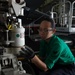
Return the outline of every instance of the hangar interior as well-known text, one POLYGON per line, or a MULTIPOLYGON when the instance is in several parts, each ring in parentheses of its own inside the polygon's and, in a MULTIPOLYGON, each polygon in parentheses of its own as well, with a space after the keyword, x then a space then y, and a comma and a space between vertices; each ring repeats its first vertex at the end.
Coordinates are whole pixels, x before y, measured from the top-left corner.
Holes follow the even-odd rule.
MULTIPOLYGON (((75 33, 74 35, 75 31, 75 13, 74 15, 75 11, 74 8, 75 10, 75 3, 74 3, 75 1, 73 0, 72 1, 68 0, 67 1, 63 0, 59 1, 60 0, 52 1, 54 0, 50 1, 52 0, 48 1, 47 0, 45 1, 41 1, 43 2, 40 7, 37 8, 37 4, 35 8, 32 9, 36 9, 34 11, 30 10, 29 14, 25 15, 27 16, 27 20, 29 21, 30 18, 30 23, 28 22, 26 21, 27 23, 25 24, 25 18, 23 18, 23 24, 26 28, 26 36, 27 40, 28 38, 32 41, 31 42, 36 43, 36 45, 34 48, 34 43, 32 47, 32 43, 31 45, 30 41, 29 42, 26 40, 27 45, 31 46, 33 49, 37 51, 39 47, 38 48, 39 44, 39 40, 41 40, 38 34, 38 30, 39 24, 42 19, 44 16, 48 16, 52 17, 55 21, 56 27, 56 32, 57 30, 56 35, 57 35, 61 37, 73 50, 75 42, 74 36, 75 38, 75 33)), ((30 7, 31 9, 33 8, 31 7, 30 7)))
POLYGON ((57 35, 65 41, 71 49, 75 57, 75 1, 73 0, 0 0, 0 74, 3 75, 38 75, 31 63, 27 60, 26 60, 20 56, 21 57, 18 57, 18 60, 17 60, 15 56, 12 54, 17 54, 20 49, 20 46, 26 45, 33 49, 34 50, 36 54, 38 54, 39 48, 39 43, 41 39, 39 35, 38 34, 38 30, 40 22, 43 18, 44 17, 49 16, 55 20, 56 28, 56 35, 57 35), (19 39, 15 38, 17 37, 21 37, 23 38, 19 39), (10 64, 6 61, 9 60, 10 62, 10 64), (22 34, 19 35, 20 31, 22 34), (19 60, 21 61, 18 62, 18 61, 19 60), (15 63, 16 61, 17 63, 15 63), (23 68, 22 66, 23 64, 23 68), (18 71, 19 69, 19 73, 18 71), (18 29, 19 28, 21 29, 18 29), (16 34, 16 37, 15 36, 16 34), (7 63, 4 63, 5 62, 7 63), (18 67, 17 65, 18 64, 18 67))

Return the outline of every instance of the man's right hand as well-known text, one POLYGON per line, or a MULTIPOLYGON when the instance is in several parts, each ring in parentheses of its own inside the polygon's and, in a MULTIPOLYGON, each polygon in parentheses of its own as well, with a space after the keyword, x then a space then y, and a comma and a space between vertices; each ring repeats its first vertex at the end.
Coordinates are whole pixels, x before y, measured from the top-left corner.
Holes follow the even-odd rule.
POLYGON ((33 50, 29 47, 25 45, 25 47, 22 47, 20 53, 20 55, 26 58, 31 59, 35 56, 35 54, 33 50))

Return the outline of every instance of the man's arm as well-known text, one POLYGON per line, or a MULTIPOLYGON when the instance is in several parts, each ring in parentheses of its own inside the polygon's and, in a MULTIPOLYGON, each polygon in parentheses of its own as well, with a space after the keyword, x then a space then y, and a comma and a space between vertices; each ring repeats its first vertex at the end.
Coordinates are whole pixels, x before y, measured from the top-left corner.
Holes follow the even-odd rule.
POLYGON ((35 54, 35 53, 32 49, 27 46, 23 47, 22 46, 20 53, 21 56, 27 57, 28 60, 29 58, 32 62, 33 63, 39 68, 44 71, 47 71, 48 69, 45 63, 36 55, 35 54))
POLYGON ((32 62, 33 63, 39 68, 42 70, 47 71, 48 69, 45 63, 42 61, 35 55, 31 60, 32 62))

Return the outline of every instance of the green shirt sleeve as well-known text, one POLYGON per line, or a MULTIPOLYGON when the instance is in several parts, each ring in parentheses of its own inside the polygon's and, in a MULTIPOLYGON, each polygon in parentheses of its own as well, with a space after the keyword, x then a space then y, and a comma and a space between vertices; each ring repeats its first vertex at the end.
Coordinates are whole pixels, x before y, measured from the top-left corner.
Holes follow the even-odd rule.
POLYGON ((52 46, 51 52, 51 54, 50 52, 45 61, 45 62, 48 68, 51 69, 59 58, 63 49, 64 48, 60 45, 62 44, 56 43, 55 43, 53 48, 52 46))

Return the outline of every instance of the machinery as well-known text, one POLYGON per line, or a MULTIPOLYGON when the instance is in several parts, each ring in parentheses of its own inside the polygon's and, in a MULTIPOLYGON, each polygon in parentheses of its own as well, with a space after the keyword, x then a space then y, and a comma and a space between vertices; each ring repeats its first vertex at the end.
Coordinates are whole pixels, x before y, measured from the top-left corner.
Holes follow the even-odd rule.
POLYGON ((74 23, 75 19, 75 13, 74 15, 75 9, 75 1, 72 1, 72 2, 68 0, 60 0, 56 5, 52 6, 51 13, 51 17, 54 18, 56 25, 57 31, 65 32, 69 32, 72 33, 70 34, 75 33, 75 21, 74 23))
POLYGON ((16 54, 18 54, 20 50, 21 47, 25 45, 25 39, 24 35, 25 33, 25 29, 22 25, 22 22, 20 18, 18 18, 19 14, 21 16, 23 16, 23 12, 22 7, 26 5, 25 4, 24 0, 0 0, 0 29, 1 27, 0 32, 0 75, 31 75, 27 73, 26 72, 23 68, 22 66, 22 62, 17 60, 16 54), (17 10, 14 8, 17 7, 17 10))
POLYGON ((52 6, 51 11, 51 16, 55 21, 56 27, 56 31, 57 29, 56 35, 60 36, 66 43, 71 45, 73 49, 75 46, 75 1, 65 0, 61 0, 59 1, 58 2, 58 3, 52 6))

